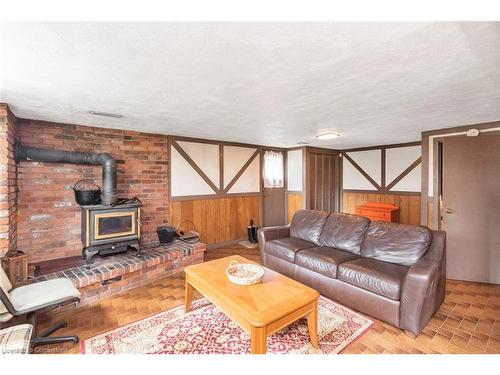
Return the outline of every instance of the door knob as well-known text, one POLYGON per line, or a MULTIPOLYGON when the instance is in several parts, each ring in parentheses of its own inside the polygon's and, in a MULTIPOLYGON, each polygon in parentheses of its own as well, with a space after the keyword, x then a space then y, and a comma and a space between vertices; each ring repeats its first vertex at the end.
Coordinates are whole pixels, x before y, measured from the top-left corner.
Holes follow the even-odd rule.
POLYGON ((454 213, 453 210, 449 209, 451 208, 446 208, 448 209, 445 209, 445 212, 448 214, 453 214, 454 213))
POLYGON ((263 197, 265 198, 269 198, 270 195, 268 194, 264 194, 263 197))

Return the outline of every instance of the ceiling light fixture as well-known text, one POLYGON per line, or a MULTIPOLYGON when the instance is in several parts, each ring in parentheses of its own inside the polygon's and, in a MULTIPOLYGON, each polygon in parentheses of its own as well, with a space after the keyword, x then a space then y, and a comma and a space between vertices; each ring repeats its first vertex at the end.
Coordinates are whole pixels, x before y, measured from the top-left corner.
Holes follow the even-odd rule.
POLYGON ((316 136, 317 139, 324 140, 330 140, 335 138, 340 137, 340 134, 331 132, 327 132, 316 136))
POLYGON ((89 111, 89 114, 99 116, 110 117, 117 118, 121 118, 124 117, 120 114, 116 114, 103 112, 95 111, 89 111))

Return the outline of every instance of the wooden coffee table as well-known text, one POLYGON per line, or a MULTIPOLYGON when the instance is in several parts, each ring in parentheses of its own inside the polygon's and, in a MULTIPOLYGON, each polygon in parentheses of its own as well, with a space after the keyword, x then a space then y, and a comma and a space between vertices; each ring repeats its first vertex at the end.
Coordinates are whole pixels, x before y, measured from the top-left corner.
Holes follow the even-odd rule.
POLYGON ((266 346, 267 336, 277 331, 301 318, 306 317, 312 346, 318 349, 317 326, 317 302, 319 295, 317 291, 294 280, 266 268, 262 283, 248 286, 235 285, 228 280, 225 271, 232 260, 241 263, 254 263, 240 256, 232 256, 190 266, 185 268, 185 312, 190 310, 194 288, 220 309, 251 336, 251 354, 266 354, 266 346))

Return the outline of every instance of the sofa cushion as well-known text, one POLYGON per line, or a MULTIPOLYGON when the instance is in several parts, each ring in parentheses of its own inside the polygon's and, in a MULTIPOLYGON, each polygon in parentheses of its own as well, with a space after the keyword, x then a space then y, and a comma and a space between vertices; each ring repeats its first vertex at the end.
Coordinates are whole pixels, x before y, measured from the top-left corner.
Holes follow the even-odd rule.
POLYGON ((296 255, 295 264, 302 267, 315 272, 331 278, 337 278, 337 273, 338 267, 341 263, 359 258, 359 255, 353 254, 353 253, 328 247, 316 247, 299 251, 296 255))
POLYGON ((402 285, 409 268, 405 266, 383 262, 376 259, 366 258, 361 258, 343 263, 339 266, 338 273, 338 279, 345 282, 358 287, 393 300, 399 300, 401 295, 402 285))
POLYGON ((387 262, 410 266, 416 263, 428 250, 432 240, 432 233, 427 227, 421 226, 382 222, 370 222, 370 224, 365 239, 361 247, 361 256, 378 259, 387 262))
POLYGON ((329 214, 323 211, 305 210, 299 210, 294 215, 290 227, 290 236, 314 243, 314 244, 319 245, 319 239, 324 225, 329 214))
POLYGON ((303 249, 310 248, 316 245, 304 240, 292 237, 287 237, 285 238, 278 239, 267 242, 265 246, 266 253, 270 254, 281 259, 283 259, 293 263, 295 262, 295 256, 296 252, 303 249))
POLYGON ((356 254, 360 254, 360 249, 364 239, 370 223, 370 219, 360 216, 341 213, 331 213, 324 226, 319 241, 321 246, 333 247, 342 250, 348 251, 356 254))

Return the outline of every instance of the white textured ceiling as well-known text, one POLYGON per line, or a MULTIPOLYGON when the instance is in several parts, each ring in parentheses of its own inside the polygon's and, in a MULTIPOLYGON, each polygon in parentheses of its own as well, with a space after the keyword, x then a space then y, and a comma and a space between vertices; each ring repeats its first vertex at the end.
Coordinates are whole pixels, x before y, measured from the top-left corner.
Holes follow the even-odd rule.
POLYGON ((342 148, 404 142, 418 140, 423 130, 500 120, 500 23, 457 22, 453 23, 58 23, 5 23, 1 25, 0 100, 9 103, 17 116, 61 122, 279 146, 293 146, 302 141, 325 147, 342 148), (319 141, 313 136, 323 129, 331 129, 343 135, 331 141, 319 141), (89 110, 123 114, 122 119, 104 118, 88 115, 89 110))

